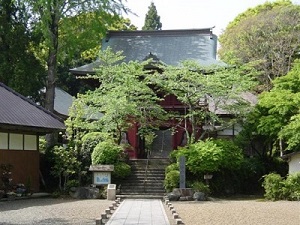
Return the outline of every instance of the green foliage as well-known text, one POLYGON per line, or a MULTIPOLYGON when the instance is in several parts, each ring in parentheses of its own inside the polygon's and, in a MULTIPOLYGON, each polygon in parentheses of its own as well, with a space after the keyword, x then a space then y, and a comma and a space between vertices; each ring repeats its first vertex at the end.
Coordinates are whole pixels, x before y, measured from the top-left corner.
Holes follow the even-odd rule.
POLYGON ((98 143, 94 149, 93 153, 92 154, 92 163, 93 165, 98 164, 109 165, 113 165, 120 161, 122 156, 123 150, 120 146, 111 141, 104 141, 99 143, 98 143))
POLYGON ((297 37, 300 35, 300 29, 299 25, 300 19, 300 6, 294 5, 289 1, 283 1, 267 2, 254 8, 250 9, 236 17, 234 21, 230 23, 224 32, 219 38, 221 46, 219 53, 221 59, 225 62, 230 64, 239 65, 250 63, 259 71, 259 76, 256 77, 261 84, 257 87, 259 92, 272 89, 272 81, 277 77, 283 76, 290 70, 292 63, 298 56, 300 42, 297 37))
POLYGON ((80 165, 80 163, 78 160, 77 162, 76 153, 73 148, 68 148, 66 149, 60 146, 54 146, 53 151, 53 158, 52 160, 54 161, 51 173, 56 177, 59 178, 59 189, 62 190, 66 190, 67 186, 66 186, 69 179, 71 175, 75 174, 75 173, 80 165))
POLYGON ((194 191, 197 192, 202 192, 206 194, 206 195, 210 194, 210 190, 209 186, 200 181, 194 181, 191 186, 194 191))
POLYGON ((222 164, 222 149, 215 144, 214 142, 210 140, 205 140, 207 141, 199 141, 195 143, 190 145, 185 149, 180 150, 181 154, 186 156, 186 163, 187 169, 194 173, 194 174, 204 172, 214 172, 219 170, 222 164))
POLYGON ((284 186, 282 189, 283 195, 286 199, 291 200, 300 200, 300 173, 298 172, 299 173, 295 173, 288 175, 288 176, 284 182, 284 186))
POLYGON ((68 180, 66 184, 66 191, 71 191, 69 190, 73 187, 79 187, 80 185, 78 180, 68 180))
POLYGON ((242 149, 237 146, 234 142, 229 140, 217 139, 218 140, 214 140, 214 143, 223 150, 223 159, 221 167, 230 170, 238 170, 243 162, 244 159, 242 149))
POLYGON ((195 174, 200 173, 204 173, 215 172, 221 169, 237 169, 240 165, 243 158, 242 151, 232 143, 230 141, 222 140, 216 140, 208 139, 204 141, 199 141, 184 148, 182 148, 177 152, 177 156, 183 155, 186 156, 186 165, 188 170, 195 174))
POLYGON ((111 175, 115 178, 121 178, 121 179, 125 178, 130 175, 131 171, 131 167, 125 162, 126 158, 126 154, 124 153, 123 148, 112 141, 107 140, 105 141, 99 142, 95 147, 93 152, 92 155, 92 164, 94 165, 98 164, 107 165, 114 165, 114 170, 111 175))
POLYGON ((178 170, 172 170, 167 173, 166 174, 164 182, 164 186, 166 190, 166 191, 170 192, 171 191, 175 188, 179 187, 180 173, 178 170))
POLYGON ((132 62, 126 63, 121 61, 124 59, 121 52, 114 53, 109 48, 99 54, 99 60, 102 62, 95 75, 86 77, 98 80, 102 85, 93 91, 90 91, 83 95, 79 95, 72 108, 72 120, 69 127, 77 127, 84 128, 88 130, 99 130, 110 134, 118 144, 121 143, 122 133, 127 131, 136 123, 140 124, 141 136, 151 133, 166 117, 166 113, 158 103, 161 99, 157 97, 156 93, 149 86, 149 84, 145 77, 149 76, 148 71, 144 71, 144 66, 149 62, 132 62), (99 114, 98 119, 91 121, 90 119, 99 114), (81 114, 86 114, 86 120, 82 120, 81 114))
MULTIPOLYGON (((27 7, 28 10, 33 16, 34 27, 37 33, 42 34, 43 45, 45 46, 44 50, 46 51, 47 73, 46 84, 47 84, 45 96, 45 108, 53 112, 54 108, 55 83, 57 76, 57 70, 60 50, 59 33, 63 18, 81 14, 87 12, 102 12, 104 11, 113 14, 117 14, 127 10, 123 5, 122 0, 108 1, 97 0, 87 1, 76 1, 71 3, 65 0, 60 1, 46 0, 27 0, 23 2, 27 7)), ((53 144, 53 140, 49 139, 49 145, 53 144)))
POLYGON ((279 174, 271 173, 272 174, 265 175, 264 178, 263 186, 265 190, 265 197, 270 200, 299 200, 300 196, 300 173, 296 173, 288 175, 287 179, 283 179, 279 174))
POLYGON ((166 167, 165 174, 166 172, 166 174, 170 172, 170 171, 177 170, 179 171, 179 167, 178 163, 173 163, 169 165, 166 167))
POLYGON ((246 67, 232 68, 226 68, 218 66, 210 67, 204 67, 193 61, 183 61, 180 67, 176 66, 161 66, 161 70, 164 71, 162 76, 159 72, 148 77, 152 84, 159 88, 160 91, 166 95, 174 95, 187 108, 185 113, 172 115, 180 127, 186 131, 188 143, 192 143, 206 135, 209 130, 205 130, 200 138, 198 134, 201 129, 203 124, 213 127, 217 122, 224 126, 228 125, 221 120, 217 114, 217 110, 225 110, 233 115, 243 117, 249 110, 251 108, 249 102, 243 98, 241 93, 251 90, 254 84, 250 76, 254 71, 246 67), (184 124, 187 119, 188 119, 191 124, 190 131, 184 124), (208 101, 212 105, 215 107, 209 111, 206 109, 208 101))
POLYGON ((125 19, 119 15, 109 13, 102 10, 99 12, 88 12, 62 19, 59 34, 60 45, 58 57, 58 78, 57 85, 75 97, 77 93, 83 93, 89 87, 85 87, 74 75, 69 73, 69 69, 93 62, 97 57, 101 47, 99 40, 102 40, 105 36, 108 30, 136 30, 137 28, 131 24, 130 19, 125 19))
POLYGON ((281 176, 278 174, 272 173, 264 176, 263 186, 265 190, 265 197, 270 200, 277 200, 282 199, 283 195, 282 197, 283 180, 281 176))
POLYGON ((112 175, 114 178, 118 178, 123 179, 127 177, 131 174, 131 169, 130 165, 126 164, 128 163, 123 162, 119 162, 115 164, 114 165, 114 172, 113 170, 112 175))
POLYGON ((85 152, 86 154, 84 155, 88 155, 90 157, 94 149, 97 145, 99 143, 105 140, 109 140, 109 134, 104 133, 100 132, 91 132, 86 134, 82 137, 82 141, 81 152, 85 152))
POLYGON ((292 150, 296 150, 300 142, 300 138, 298 134, 300 130, 299 127, 299 110, 300 96, 299 94, 300 90, 298 84, 300 79, 299 75, 300 67, 300 63, 297 59, 292 68, 288 74, 283 77, 278 78, 274 80, 274 86, 271 91, 262 93, 259 98, 259 101, 256 107, 255 111, 253 111, 248 120, 249 127, 252 127, 252 132, 265 136, 264 139, 268 141, 270 146, 276 146, 276 143, 281 141, 287 143, 286 149, 292 150))
POLYGON ((26 4, 22 1, 2 0, 0 3, 0 22, 1 26, 0 33, 0 81, 23 95, 31 97, 34 100, 40 100, 39 95, 39 90, 43 87, 45 79, 45 69, 37 59, 32 50, 32 46, 38 45, 38 41, 32 31, 28 26, 32 18, 27 10, 26 4))
POLYGON ((157 10, 155 5, 152 1, 151 4, 148 8, 148 11, 145 17, 144 27, 143 25, 142 30, 161 30, 162 26, 162 23, 160 21, 160 16, 158 16, 157 10))

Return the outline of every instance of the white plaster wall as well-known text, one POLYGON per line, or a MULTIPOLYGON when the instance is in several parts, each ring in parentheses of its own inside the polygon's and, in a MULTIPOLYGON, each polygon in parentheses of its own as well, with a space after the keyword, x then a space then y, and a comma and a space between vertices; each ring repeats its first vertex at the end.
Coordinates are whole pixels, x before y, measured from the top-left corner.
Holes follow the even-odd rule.
POLYGON ((291 160, 289 162, 289 174, 297 172, 300 172, 300 154, 296 154, 292 156, 291 155, 291 160))

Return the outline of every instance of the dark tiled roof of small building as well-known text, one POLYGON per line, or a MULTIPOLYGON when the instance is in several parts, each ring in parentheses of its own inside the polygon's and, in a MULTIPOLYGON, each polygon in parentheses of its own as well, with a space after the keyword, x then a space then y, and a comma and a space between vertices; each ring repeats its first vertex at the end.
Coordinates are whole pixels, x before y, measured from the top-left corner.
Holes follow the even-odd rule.
POLYGON ((45 133, 52 132, 56 130, 64 130, 65 126, 63 122, 57 116, 43 108, 44 107, 39 106, 27 98, 16 92, 2 83, 0 83, 0 129, 8 129, 25 130, 29 131, 45 133))
MULTIPOLYGON (((183 60, 194 60, 203 66, 220 65, 226 65, 220 61, 216 60, 217 44, 217 36, 213 34, 211 28, 206 28, 204 29, 170 30, 146 31, 110 31, 102 43, 102 48, 103 50, 109 47, 115 52, 122 51, 126 62, 138 60, 139 61, 143 61, 150 53, 156 56, 163 64, 178 66, 183 60)), ((96 60, 95 62, 71 70, 72 73, 79 74, 94 73, 94 68, 96 68, 100 65, 100 61, 96 60)))
POLYGON ((55 90, 54 108, 55 112, 64 117, 67 118, 69 114, 69 110, 73 103, 73 96, 71 96, 71 95, 60 88, 56 87, 55 90))

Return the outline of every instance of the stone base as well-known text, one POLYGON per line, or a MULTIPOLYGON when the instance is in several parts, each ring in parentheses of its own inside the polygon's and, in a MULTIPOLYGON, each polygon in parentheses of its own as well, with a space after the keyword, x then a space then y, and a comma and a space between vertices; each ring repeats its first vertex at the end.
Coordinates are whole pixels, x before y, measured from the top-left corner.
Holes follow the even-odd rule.
POLYGON ((80 199, 96 199, 100 198, 100 196, 99 189, 95 187, 80 187, 72 189, 71 188, 70 194, 73 198, 80 199))
POLYGON ((177 200, 184 201, 189 201, 193 200, 194 191, 190 188, 174 188, 172 192, 167 194, 168 199, 171 201, 179 201, 177 200))

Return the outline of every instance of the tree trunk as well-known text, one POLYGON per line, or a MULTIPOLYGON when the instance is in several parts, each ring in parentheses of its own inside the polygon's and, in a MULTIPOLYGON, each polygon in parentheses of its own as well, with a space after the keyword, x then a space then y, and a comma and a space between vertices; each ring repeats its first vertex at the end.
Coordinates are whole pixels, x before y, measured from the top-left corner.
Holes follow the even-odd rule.
POLYGON ((56 52, 52 50, 49 54, 48 65, 47 81, 46 86, 45 106, 46 109, 52 112, 54 112, 54 104, 55 90, 55 86, 56 68, 56 52))
MULTIPOLYGON (((46 89, 45 104, 45 108, 51 112, 54 112, 54 108, 55 88, 56 73, 57 67, 57 63, 58 43, 58 39, 59 13, 57 10, 56 5, 55 5, 52 12, 51 16, 51 20, 48 25, 49 41, 50 39, 51 46, 49 46, 49 53, 47 63, 48 68, 47 77, 46 89)), ((47 146, 52 147, 55 143, 55 141, 54 134, 49 134, 47 135, 46 136, 47 146)))

